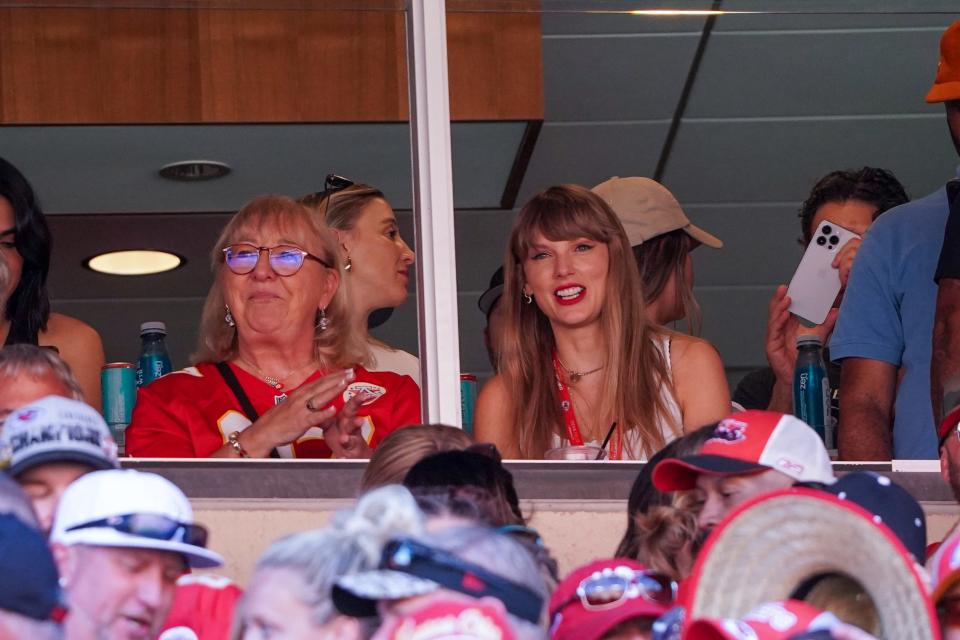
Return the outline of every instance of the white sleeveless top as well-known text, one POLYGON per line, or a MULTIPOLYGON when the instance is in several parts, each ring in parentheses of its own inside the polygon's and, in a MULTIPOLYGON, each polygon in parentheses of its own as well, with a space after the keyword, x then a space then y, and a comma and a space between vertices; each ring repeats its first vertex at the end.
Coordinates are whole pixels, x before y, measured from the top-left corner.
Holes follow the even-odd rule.
MULTIPOLYGON (((671 385, 661 385, 661 399, 665 410, 665 414, 658 416, 658 426, 666 444, 678 437, 673 428, 682 429, 682 413, 680 407, 670 389, 671 385)), ((628 433, 623 444, 623 459, 645 462, 646 457, 641 450, 639 440, 628 433)), ((664 356, 668 380, 672 383, 672 370, 671 339, 669 335, 663 335, 655 341, 658 348, 664 356)), ((554 433, 550 447, 555 448, 569 445, 569 440, 554 433)), ((596 440, 583 443, 599 447, 602 443, 596 440)))
POLYGON ((370 345, 371 361, 364 367, 369 371, 388 371, 409 376, 420 386, 420 372, 419 361, 417 357, 403 350, 388 348, 376 343, 370 345))

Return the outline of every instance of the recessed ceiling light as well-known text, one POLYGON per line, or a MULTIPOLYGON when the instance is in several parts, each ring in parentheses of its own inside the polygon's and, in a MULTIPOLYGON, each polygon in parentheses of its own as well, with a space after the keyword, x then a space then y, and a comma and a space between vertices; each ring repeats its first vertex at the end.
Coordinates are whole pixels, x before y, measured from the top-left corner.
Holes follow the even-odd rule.
POLYGON ((185 259, 175 254, 163 251, 147 250, 127 250, 104 253, 94 256, 84 261, 84 266, 96 272, 113 275, 133 276, 155 274, 173 270, 185 264, 185 259))
POLYGON ((231 173, 231 167, 223 162, 208 160, 189 160, 171 163, 160 168, 159 173, 164 178, 177 181, 204 181, 223 177, 231 173))

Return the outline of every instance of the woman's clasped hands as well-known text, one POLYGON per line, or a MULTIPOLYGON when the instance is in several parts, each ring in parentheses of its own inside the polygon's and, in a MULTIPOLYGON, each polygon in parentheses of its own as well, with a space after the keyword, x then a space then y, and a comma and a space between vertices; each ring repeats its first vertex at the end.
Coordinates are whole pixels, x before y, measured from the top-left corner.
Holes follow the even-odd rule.
POLYGON ((354 369, 346 369, 332 372, 302 386, 290 394, 284 401, 268 411, 243 432, 242 444, 251 457, 266 457, 273 448, 290 444, 303 436, 313 427, 323 430, 324 439, 336 458, 369 458, 371 450, 361 432, 365 420, 357 415, 358 408, 371 399, 370 395, 364 391, 351 395, 339 410, 333 403, 355 379, 354 369))

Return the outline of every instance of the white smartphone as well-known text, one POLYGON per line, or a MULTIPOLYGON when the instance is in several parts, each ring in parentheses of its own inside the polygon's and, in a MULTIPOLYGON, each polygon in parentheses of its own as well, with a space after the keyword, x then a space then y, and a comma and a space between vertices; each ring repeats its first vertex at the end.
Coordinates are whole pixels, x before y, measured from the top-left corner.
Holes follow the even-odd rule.
POLYGON ((861 236, 825 219, 818 225, 788 288, 787 294, 791 299, 790 312, 814 324, 823 324, 841 288, 838 269, 830 266, 839 250, 850 240, 861 236))

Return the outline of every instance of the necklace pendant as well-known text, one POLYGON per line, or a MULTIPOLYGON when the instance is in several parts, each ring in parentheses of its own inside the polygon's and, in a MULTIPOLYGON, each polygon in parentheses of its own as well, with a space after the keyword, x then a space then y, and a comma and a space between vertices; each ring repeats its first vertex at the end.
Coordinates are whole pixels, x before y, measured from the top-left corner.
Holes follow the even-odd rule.
POLYGON ((264 380, 271 386, 278 390, 282 389, 283 386, 279 379, 274 377, 268 376, 264 376, 264 380))
POLYGON ((579 382, 583 375, 578 372, 570 372, 569 376, 570 378, 570 382, 571 384, 575 384, 579 382))

